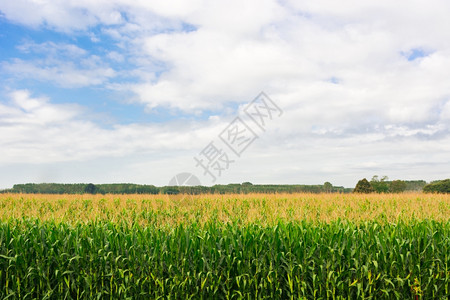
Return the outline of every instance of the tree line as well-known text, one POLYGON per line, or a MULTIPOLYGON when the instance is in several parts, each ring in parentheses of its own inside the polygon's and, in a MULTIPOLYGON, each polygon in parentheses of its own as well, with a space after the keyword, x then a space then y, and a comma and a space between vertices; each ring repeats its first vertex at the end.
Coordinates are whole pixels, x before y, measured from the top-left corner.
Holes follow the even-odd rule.
POLYGON ((14 185, 12 189, 3 190, 2 193, 20 193, 43 194, 178 194, 182 193, 193 194, 205 194, 209 193, 214 194, 245 193, 297 193, 301 192, 314 193, 331 192, 350 193, 353 189, 340 186, 334 186, 328 182, 322 185, 261 185, 245 182, 241 184, 214 185, 210 187, 206 186, 167 186, 159 187, 152 185, 145 185, 125 183, 111 184, 102 184, 84 183, 72 184, 50 183, 37 183, 18 184, 14 185))
POLYGON ((428 184, 423 180, 419 180, 407 181, 399 180, 389 181, 387 176, 380 177, 375 174, 369 182, 366 178, 359 180, 353 191, 353 192, 358 193, 400 193, 406 191, 418 191, 438 193, 450 193, 450 179, 434 181, 428 184))
POLYGON ((446 180, 442 180, 434 181, 424 187, 423 191, 425 192, 438 193, 450 193, 450 179, 444 179, 446 180))
POLYGON ((0 191, 0 193, 52 194, 182 194, 221 194, 240 193, 242 194, 253 193, 349 193, 353 192, 360 193, 400 193, 406 191, 419 191, 441 193, 450 193, 450 179, 435 181, 428 184, 423 180, 409 180, 411 181, 397 180, 389 181, 387 176, 380 177, 375 174, 369 182, 366 178, 359 180, 355 188, 345 188, 341 186, 334 186, 329 181, 321 185, 293 185, 271 184, 253 184, 249 182, 222 185, 206 186, 165 186, 159 187, 152 185, 135 184, 129 183, 105 184, 82 183, 72 184, 50 183, 37 183, 15 184, 13 188, 0 191))

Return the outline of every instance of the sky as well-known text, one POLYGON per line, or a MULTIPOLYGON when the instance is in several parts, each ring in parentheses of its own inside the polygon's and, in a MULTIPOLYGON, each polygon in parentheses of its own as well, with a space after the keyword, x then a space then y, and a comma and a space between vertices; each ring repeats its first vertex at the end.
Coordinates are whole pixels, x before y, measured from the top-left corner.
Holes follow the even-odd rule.
POLYGON ((177 174, 185 172, 195 175, 203 185, 251 182, 257 184, 321 184, 328 181, 337 186, 354 187, 359 179, 380 175, 395 179, 431 181, 450 177, 450 2, 445 0, 415 1, 250 0, 246 1, 188 0, 146 1, 142 0, 0 0, 0 188, 11 188, 15 183, 42 182, 73 183, 134 183, 164 186, 177 174))

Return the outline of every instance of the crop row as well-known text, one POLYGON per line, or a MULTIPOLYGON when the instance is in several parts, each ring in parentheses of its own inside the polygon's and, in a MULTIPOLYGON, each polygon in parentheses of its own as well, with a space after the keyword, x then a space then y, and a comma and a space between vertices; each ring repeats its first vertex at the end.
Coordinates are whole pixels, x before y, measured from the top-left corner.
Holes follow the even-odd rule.
POLYGON ((179 226, 169 229, 102 222, 73 225, 32 220, 19 220, 0 224, 0 298, 29 299, 126 299, 182 299, 186 298, 221 299, 265 298, 270 299, 396 299, 448 299, 450 283, 450 222, 425 221, 393 224, 381 224, 374 222, 354 223, 343 221, 314 224, 308 222, 282 223, 272 226, 217 224, 179 226))

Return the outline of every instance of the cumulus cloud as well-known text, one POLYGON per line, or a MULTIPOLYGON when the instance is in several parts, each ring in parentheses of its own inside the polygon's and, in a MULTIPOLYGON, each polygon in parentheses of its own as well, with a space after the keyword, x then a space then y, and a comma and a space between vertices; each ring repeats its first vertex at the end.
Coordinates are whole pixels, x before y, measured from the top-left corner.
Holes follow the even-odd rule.
POLYGON ((0 9, 5 19, 31 27, 86 36, 100 46, 105 38, 112 39, 115 49, 102 52, 104 57, 74 43, 26 41, 17 47, 20 53, 34 55, 29 59, 17 57, 1 62, 2 71, 16 78, 32 78, 70 88, 96 86, 131 94, 127 101, 144 104, 149 112, 162 108, 194 116, 207 112, 209 120, 177 125, 172 122, 160 125, 117 124, 108 130, 85 118, 80 110, 57 105, 46 99, 33 97, 22 91, 11 94, 11 104, 2 104, 2 130, 10 131, 9 140, 17 147, 1 157, 23 157, 27 154, 43 153, 46 161, 109 155, 126 156, 141 151, 169 151, 177 162, 180 158, 180 144, 189 145, 185 149, 201 149, 207 141, 217 135, 230 119, 230 111, 235 113, 261 90, 267 92, 285 112, 279 121, 254 144, 254 154, 241 162, 229 178, 240 178, 239 172, 261 182, 269 180, 293 182, 293 174, 301 174, 296 182, 310 182, 318 178, 345 179, 345 184, 365 173, 391 171, 399 176, 428 174, 431 180, 432 170, 443 175, 444 166, 438 172, 435 165, 448 166, 450 105, 450 20, 447 16, 450 4, 445 0, 419 1, 379 1, 370 3, 352 0, 338 2, 329 0, 286 1, 205 1, 201 0, 181 1, 72 1, 43 2, 20 0, 0 4, 0 9), (40 136, 24 119, 34 120, 43 126, 47 143, 39 144, 34 137, 40 136), (14 140, 13 136, 31 136, 27 142, 14 140), (268 174, 273 170, 282 179, 276 180, 268 174), (69 141, 77 141, 76 147, 68 147, 69 141), (110 82, 120 77, 128 80, 110 82), (55 128, 44 122, 55 122, 55 128), (143 136, 152 136, 151 143, 143 136), (265 162, 257 165, 258 158, 265 162))
POLYGON ((86 109, 78 105, 68 104, 54 104, 45 97, 33 97, 28 90, 18 90, 10 93, 8 102, 0 103, 0 129, 2 136, 0 143, 0 163, 48 163, 66 161, 79 161, 101 157, 112 157, 129 155, 135 153, 151 153, 167 149, 178 151, 195 148, 195 141, 204 141, 212 135, 207 131, 224 124, 216 121, 211 122, 207 121, 209 126, 202 126, 193 121, 188 124, 176 121, 162 124, 142 124, 116 125, 111 128, 103 128, 88 118, 86 109))
POLYGON ((115 9, 115 4, 111 5, 109 1, 54 1, 50 2, 46 1, 39 1, 20 0, 12 2, 8 1, 1 4, 0 9, 7 18, 15 22, 36 28, 43 25, 59 31, 69 32, 75 30, 84 30, 91 26, 101 23, 109 25, 122 23, 123 19, 119 11, 115 9))

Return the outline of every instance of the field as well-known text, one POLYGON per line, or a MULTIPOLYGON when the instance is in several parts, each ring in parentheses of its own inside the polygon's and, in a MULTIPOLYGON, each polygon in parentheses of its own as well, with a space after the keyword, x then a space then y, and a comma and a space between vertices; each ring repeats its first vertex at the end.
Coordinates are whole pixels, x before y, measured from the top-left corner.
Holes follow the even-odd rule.
POLYGON ((185 299, 256 299, 447 299, 450 294, 450 195, 411 193, 374 195, 339 194, 213 195, 170 197, 163 195, 34 195, 0 194, 0 298, 23 299, 185 299))

